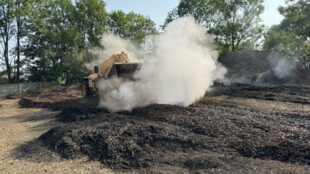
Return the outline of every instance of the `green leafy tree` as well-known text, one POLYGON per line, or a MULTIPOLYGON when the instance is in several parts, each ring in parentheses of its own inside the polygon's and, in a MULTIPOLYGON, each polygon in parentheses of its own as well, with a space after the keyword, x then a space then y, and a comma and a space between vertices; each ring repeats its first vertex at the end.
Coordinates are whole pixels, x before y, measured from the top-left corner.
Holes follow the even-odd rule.
POLYGON ((156 27, 154 22, 150 19, 141 15, 131 12, 127 14, 121 11, 113 11, 109 16, 109 29, 115 34, 123 38, 129 39, 135 42, 139 45, 143 43, 146 36, 153 35, 157 33, 156 27))
POLYGON ((301 49, 300 49, 303 44, 303 41, 299 39, 297 35, 296 34, 287 32, 282 29, 280 25, 273 25, 267 32, 264 37, 265 37, 263 48, 267 50, 272 50, 286 56, 297 60, 300 57, 301 49))
POLYGON ((16 46, 13 51, 16 56, 16 60, 15 67, 16 68, 15 81, 18 82, 20 81, 21 70, 22 64, 21 58, 22 50, 21 52, 22 46, 22 40, 26 35, 25 27, 25 23, 26 19, 31 7, 31 2, 34 0, 14 0, 14 4, 15 4, 14 12, 16 27, 16 35, 15 33, 16 41, 16 46))
MULTIPOLYGON (((94 58, 91 53, 92 48, 97 47, 101 47, 100 42, 103 33, 107 32, 106 25, 107 27, 108 14, 105 9, 105 2, 102 0, 77 0, 75 6, 75 10, 73 16, 74 20, 73 21, 78 31, 80 39, 78 46, 79 51, 75 51, 74 54, 77 55, 75 61, 80 63, 74 65, 80 65, 79 69, 72 66, 70 67, 74 69, 69 69, 72 73, 78 74, 81 76, 87 72, 84 67, 85 62, 90 62, 94 58), (82 56, 82 61, 81 58, 81 54, 82 56), (79 70, 79 72, 75 71, 79 70), (83 71, 84 73, 80 72, 83 71)), ((69 56, 71 60, 66 62, 73 61, 74 56, 69 56)))
POLYGON ((3 77, 2 77, 5 73, 6 75, 6 71, 0 71, 0 84, 7 84, 8 83, 8 79, 3 77))
POLYGON ((307 0, 287 0, 286 2, 287 6, 286 7, 282 6, 279 8, 279 12, 284 16, 284 20, 281 22, 281 26, 284 30, 293 32, 299 37, 310 43, 310 2, 307 0))
POLYGON ((4 1, 0 1, 0 36, 2 40, 3 46, 3 56, 6 68, 6 71, 8 78, 9 83, 13 82, 12 77, 12 69, 11 60, 9 56, 9 42, 14 35, 15 31, 14 22, 14 1, 12 0, 6 0, 4 1))
POLYGON ((107 21, 108 15, 105 9, 105 5, 104 1, 100 0, 77 0, 76 2, 75 11, 73 15, 75 20, 75 23, 81 36, 83 40, 82 45, 80 45, 84 48, 90 48, 94 46, 100 46, 100 40, 103 33, 106 32, 107 21))
POLYGON ((268 32, 265 34, 264 49, 277 51, 286 56, 297 60, 310 67, 310 17, 309 19, 310 13, 310 3, 305 0, 288 0, 285 7, 280 7, 279 11, 284 17, 281 23, 270 28, 268 32))
POLYGON ((105 28, 107 24, 107 14, 104 8, 106 4, 101 0, 80 0, 73 4, 71 0, 40 0, 35 2, 31 5, 34 7, 29 15, 26 23, 27 33, 27 42, 23 50, 29 70, 31 74, 30 80, 35 81, 64 81, 67 83, 73 83, 77 82, 88 72, 84 66, 85 62, 91 61, 90 51, 92 47, 96 47, 100 45, 101 35, 106 31, 105 28))
POLYGON ((27 70, 31 73, 30 81, 58 81, 65 82, 69 84, 79 82, 82 77, 89 73, 83 64, 92 60, 92 58, 90 50, 94 47, 100 47, 100 40, 103 33, 110 30, 123 37, 132 39, 139 44, 143 42, 144 39, 147 35, 156 33, 155 24, 150 19, 134 13, 125 14, 119 11, 113 12, 109 15, 105 10, 105 3, 101 0, 78 0, 74 3, 70 0, 27 0, 29 9, 22 18, 22 31, 26 34, 23 40, 25 41, 21 50, 22 54, 26 56, 22 63, 27 65, 27 70))
POLYGON ((27 63, 32 76, 29 78, 33 81, 54 81, 60 78, 63 79, 70 76, 66 73, 69 73, 70 66, 66 66, 66 58, 71 56, 78 50, 80 41, 79 33, 75 25, 72 24, 72 15, 74 8, 70 0, 44 0, 46 1, 37 2, 33 4, 36 8, 31 9, 33 10, 29 19, 27 27, 28 27, 27 43, 24 49, 24 53, 27 58, 27 63))
POLYGON ((163 27, 164 27, 170 22, 180 17, 189 15, 193 15, 197 23, 205 26, 209 33, 214 35, 215 39, 218 44, 220 52, 227 52, 245 49, 252 45, 254 48, 254 43, 261 37, 263 29, 263 25, 260 25, 261 20, 259 16, 264 10, 263 4, 263 0, 232 0, 228 1, 208 0, 181 0, 178 6, 169 13, 165 23, 163 27))
POLYGON ((46 24, 44 20, 49 14, 47 10, 44 9, 48 7, 48 1, 42 0, 40 1, 35 1, 31 3, 32 8, 31 8, 29 14, 28 12, 27 18, 25 22, 25 29, 27 34, 26 37, 25 45, 22 49, 22 51, 25 56, 24 62, 27 66, 28 71, 32 74, 29 79, 31 81, 44 81, 49 73, 49 69, 50 65, 49 66, 47 51, 48 49, 46 39, 47 41, 48 31, 46 24))

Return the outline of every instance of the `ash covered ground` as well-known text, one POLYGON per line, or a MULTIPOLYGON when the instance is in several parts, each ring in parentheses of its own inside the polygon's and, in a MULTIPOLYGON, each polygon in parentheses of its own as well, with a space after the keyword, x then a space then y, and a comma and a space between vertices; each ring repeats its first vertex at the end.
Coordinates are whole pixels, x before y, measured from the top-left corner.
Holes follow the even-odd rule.
MULTIPOLYGON (((70 97, 69 91, 42 94, 38 96, 30 96, 19 101, 20 107, 43 107, 61 111, 56 117, 62 125, 51 129, 32 142, 22 145, 16 150, 19 158, 31 158, 39 161, 46 160, 59 160, 51 158, 55 154, 65 159, 88 157, 89 160, 100 161, 104 166, 112 169, 117 172, 162 173, 268 173, 310 173, 310 155, 310 87, 291 84, 303 81, 295 76, 290 85, 281 83, 281 78, 277 77, 274 84, 262 85, 262 81, 255 80, 252 84, 230 83, 232 84, 215 83, 201 100, 187 107, 154 104, 143 108, 137 108, 130 112, 111 113, 104 109, 97 108, 98 102, 97 97, 87 98, 70 97)), ((248 79, 256 78, 258 74, 266 72, 263 68, 260 72, 253 72, 253 77, 248 79)), ((263 79, 274 78, 273 75, 263 79)))
POLYGON ((210 92, 198 102, 185 108, 176 106, 164 105, 151 105, 147 107, 135 109, 131 112, 110 113, 103 109, 96 108, 96 98, 82 99, 76 99, 67 101, 49 102, 41 102, 29 99, 21 99, 20 103, 22 107, 47 107, 62 111, 55 117, 65 124, 52 129, 33 142, 21 146, 20 151, 24 151, 22 156, 29 156, 38 155, 38 159, 48 151, 59 154, 62 158, 80 158, 86 155, 91 160, 98 160, 105 166, 120 171, 173 172, 181 171, 196 172, 251 172, 255 171, 262 172, 274 171, 279 173, 300 171, 303 173, 309 170, 310 160, 309 132, 310 128, 310 87, 289 87, 285 86, 269 87, 260 87, 242 84, 216 84, 210 92), (33 146, 40 143, 40 150, 29 152, 27 146, 33 146), (43 154, 41 148, 45 149, 43 154))

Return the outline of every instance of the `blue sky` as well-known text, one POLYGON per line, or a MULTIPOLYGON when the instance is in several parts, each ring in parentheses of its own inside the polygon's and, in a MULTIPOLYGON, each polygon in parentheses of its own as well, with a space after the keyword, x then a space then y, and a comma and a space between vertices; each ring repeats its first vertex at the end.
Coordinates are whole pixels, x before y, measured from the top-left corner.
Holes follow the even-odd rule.
MULTIPOLYGON (((127 13, 133 11, 140 14, 150 17, 157 25, 158 26, 163 24, 167 15, 168 12, 178 5, 179 0, 105 0, 107 6, 106 7, 107 11, 109 12, 112 10, 121 10, 127 13)), ((277 9, 280 5, 284 5, 285 0, 265 0, 264 4, 265 6, 265 11, 261 16, 265 25, 270 26, 273 24, 279 24, 282 19, 282 17, 277 10, 277 9)))
POLYGON ((268 26, 270 26, 274 24, 279 24, 283 18, 281 14, 278 12, 278 8, 280 5, 284 6, 285 4, 285 0, 265 0, 264 5, 265 6, 265 10, 261 17, 263 19, 263 23, 268 26))

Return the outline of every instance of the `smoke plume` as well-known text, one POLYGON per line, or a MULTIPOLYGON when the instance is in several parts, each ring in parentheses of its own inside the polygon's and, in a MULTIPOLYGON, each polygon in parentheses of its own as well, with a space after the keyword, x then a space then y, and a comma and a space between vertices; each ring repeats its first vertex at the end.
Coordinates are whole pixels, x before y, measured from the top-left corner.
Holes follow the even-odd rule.
POLYGON ((142 107, 154 103, 187 106, 193 103, 203 97, 207 89, 212 85, 215 80, 223 79, 226 69, 217 61, 218 53, 212 46, 213 40, 211 36, 207 34, 204 28, 196 24, 193 17, 183 17, 171 23, 167 26, 166 31, 152 38, 148 50, 140 50, 132 46, 127 46, 132 44, 126 40, 122 40, 113 36, 103 36, 102 44, 105 48, 107 53, 112 53, 124 51, 128 53, 129 57, 138 57, 143 60, 142 66, 135 74, 136 81, 126 81, 119 79, 102 80, 98 86, 104 93, 104 98, 100 103, 100 105, 107 108, 112 111, 130 110, 136 107, 142 107))
POLYGON ((289 76, 292 75, 293 71, 296 67, 297 66, 297 62, 292 59, 289 59, 282 56, 278 54, 271 56, 268 57, 268 58, 271 68, 271 69, 274 73, 279 79, 283 79, 287 77, 291 77, 289 76))
POLYGON ((86 64, 86 66, 89 70, 93 70, 93 67, 101 64, 106 60, 112 55, 116 53, 125 52, 132 57, 129 58, 133 62, 138 61, 137 57, 137 53, 142 55, 141 51, 144 51, 142 50, 137 48, 131 41, 123 39, 119 37, 112 34, 103 34, 102 38, 100 42, 101 46, 105 49, 99 48, 95 48, 91 50, 92 55, 96 57, 96 60, 95 60, 90 63, 86 64))

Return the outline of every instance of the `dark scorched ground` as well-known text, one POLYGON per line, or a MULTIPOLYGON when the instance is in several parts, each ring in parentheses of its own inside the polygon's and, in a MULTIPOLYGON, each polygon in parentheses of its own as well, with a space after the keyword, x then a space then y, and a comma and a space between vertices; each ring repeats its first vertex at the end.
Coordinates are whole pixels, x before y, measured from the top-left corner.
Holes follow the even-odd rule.
POLYGON ((29 146, 34 147, 39 144, 40 149, 45 149, 43 155, 47 153, 55 153, 65 159, 87 157, 91 160, 98 160, 105 166, 113 169, 118 172, 167 173, 178 173, 182 172, 197 173, 256 173, 293 173, 297 172, 304 173, 310 172, 309 166, 310 162, 310 88, 291 86, 262 87, 240 84, 223 85, 217 83, 201 100, 187 107, 154 104, 144 108, 138 108, 130 112, 111 113, 104 109, 98 109, 96 99, 92 98, 53 102, 40 102, 25 98, 20 100, 20 107, 46 107, 61 111, 56 117, 63 125, 52 129, 33 142, 23 145, 18 149, 23 156, 43 156, 40 150, 29 151, 29 146))

